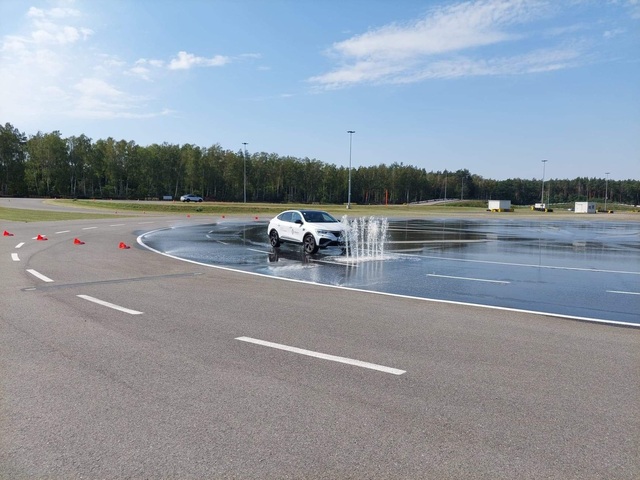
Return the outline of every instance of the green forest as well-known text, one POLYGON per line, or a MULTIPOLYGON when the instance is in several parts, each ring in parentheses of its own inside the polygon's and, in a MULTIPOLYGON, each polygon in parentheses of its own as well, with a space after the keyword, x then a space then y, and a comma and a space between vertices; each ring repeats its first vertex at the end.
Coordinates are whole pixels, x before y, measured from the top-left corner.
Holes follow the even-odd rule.
MULTIPOLYGON (((108 138, 94 141, 84 135, 63 138, 59 131, 28 136, 10 124, 0 125, 0 195, 72 198, 149 199, 176 198, 185 193, 196 193, 211 201, 232 202, 246 202, 342 204, 348 202, 348 167, 324 163, 315 159, 293 157, 263 152, 249 154, 241 149, 237 151, 225 150, 218 143, 208 147, 164 143, 142 146, 130 141, 108 138)), ((541 201, 541 179, 523 179, 491 180, 464 170, 452 171, 429 171, 395 161, 387 164, 354 168, 351 174, 351 202, 357 204, 404 204, 444 198, 470 200, 506 199, 517 205, 528 205, 541 201)), ((552 204, 587 200, 603 202, 606 194, 608 201, 631 205, 640 205, 640 180, 614 180, 581 177, 573 179, 546 179, 544 200, 552 204)))

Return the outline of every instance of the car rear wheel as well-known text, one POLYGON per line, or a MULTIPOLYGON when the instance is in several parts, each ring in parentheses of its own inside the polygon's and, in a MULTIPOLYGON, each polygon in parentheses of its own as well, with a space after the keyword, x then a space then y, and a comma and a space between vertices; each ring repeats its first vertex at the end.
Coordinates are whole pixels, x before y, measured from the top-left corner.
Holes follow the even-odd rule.
POLYGON ((319 248, 312 234, 308 234, 304 237, 303 241, 303 245, 305 253, 309 254, 313 254, 317 252, 319 248))
POLYGON ((276 248, 280 246, 280 243, 279 236, 276 230, 271 230, 270 234, 269 235, 270 243, 272 247, 276 248))

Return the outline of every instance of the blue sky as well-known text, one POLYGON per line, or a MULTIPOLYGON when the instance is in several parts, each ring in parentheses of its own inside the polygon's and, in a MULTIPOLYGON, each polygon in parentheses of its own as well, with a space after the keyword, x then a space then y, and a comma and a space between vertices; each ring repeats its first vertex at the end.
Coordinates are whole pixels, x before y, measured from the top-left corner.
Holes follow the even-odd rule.
POLYGON ((246 141, 249 153, 266 152, 347 166, 349 161, 349 130, 353 130, 352 167, 400 162, 435 171, 466 169, 485 178, 542 178, 542 160, 546 158, 546 178, 604 177, 610 171, 610 179, 640 179, 640 0, 472 0, 468 1, 360 0, 81 0, 77 1, 3 0, 0 4, 0 123, 10 123, 28 135, 59 130, 63 136, 86 134, 94 140, 111 137, 146 145, 163 142, 204 146, 216 145, 238 152, 246 141))

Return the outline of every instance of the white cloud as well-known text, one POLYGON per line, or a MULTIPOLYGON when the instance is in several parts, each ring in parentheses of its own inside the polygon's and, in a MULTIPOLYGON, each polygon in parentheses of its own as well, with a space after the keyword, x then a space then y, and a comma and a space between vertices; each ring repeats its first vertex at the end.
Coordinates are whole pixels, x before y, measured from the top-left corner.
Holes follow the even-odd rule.
MULTIPOLYGON (((46 116, 68 116, 78 118, 144 118, 169 114, 171 110, 159 107, 154 113, 148 87, 139 81, 158 82, 157 92, 162 92, 162 82, 171 72, 198 67, 220 67, 236 61, 257 59, 259 55, 254 53, 242 54, 234 58, 221 55, 208 57, 182 51, 167 59, 142 58, 133 62, 110 52, 100 51, 96 44, 109 34, 104 31, 95 32, 91 22, 96 20, 95 13, 88 14, 73 7, 73 0, 49 0, 46 8, 25 8, 24 17, 15 19, 12 31, 0 38, 0 117, 16 122, 39 122, 46 116)), ((101 17, 98 24, 105 23, 101 17)))
POLYGON ((558 70, 572 67, 580 56, 580 52, 575 49, 568 48, 553 50, 539 50, 518 56, 484 59, 460 58, 433 62, 420 71, 416 71, 410 74, 404 74, 390 80, 390 83, 411 83, 428 79, 445 78, 453 78, 473 76, 508 75, 544 72, 558 70))
POLYGON ((230 57, 219 55, 210 58, 200 57, 184 51, 180 51, 177 56, 170 61, 169 65, 169 69, 173 70, 186 69, 202 66, 208 67, 215 66, 223 66, 231 61, 230 57))
POLYGON ((617 29, 608 30, 603 33, 603 37, 606 39, 609 39, 625 33, 624 29, 617 28, 617 29))
MULTIPOLYGON (((40 121, 47 116, 65 116, 81 118, 140 118, 167 114, 168 110, 157 112, 143 111, 148 108, 144 97, 130 93, 132 86, 128 83, 125 74, 127 63, 117 56, 96 52, 90 42, 95 33, 86 23, 88 19, 80 11, 66 6, 67 2, 62 2, 60 6, 44 9, 32 7, 25 13, 23 25, 16 21, 15 33, 0 38, 0 117, 16 122, 40 121)), ((135 71, 139 76, 143 71, 135 71)), ((149 65, 158 65, 151 61, 149 65)))
POLYGON ((44 18, 45 14, 44 10, 34 7, 30 7, 30 8, 27 14, 28 17, 37 18, 44 18))
POLYGON ((74 97, 74 105, 72 113, 75 116, 95 118, 106 118, 119 116, 124 112, 128 112, 135 103, 135 99, 129 96, 114 86, 103 80, 98 78, 83 78, 73 86, 75 92, 74 97))
MULTIPOLYGON (((555 70, 576 65, 580 51, 561 47, 550 48, 546 50, 515 53, 511 56, 493 57, 488 47, 506 47, 521 48, 534 33, 527 33, 523 27, 551 14, 556 6, 544 0, 475 0, 430 10, 425 17, 403 25, 393 24, 382 27, 334 44, 327 53, 338 60, 339 65, 332 71, 310 78, 309 82, 322 89, 334 89, 359 84, 410 83, 432 78, 451 78, 464 76, 518 74, 555 70)), ((554 34, 559 35, 563 32, 559 28, 554 34)), ((571 32, 576 28, 568 28, 565 32, 571 32)))

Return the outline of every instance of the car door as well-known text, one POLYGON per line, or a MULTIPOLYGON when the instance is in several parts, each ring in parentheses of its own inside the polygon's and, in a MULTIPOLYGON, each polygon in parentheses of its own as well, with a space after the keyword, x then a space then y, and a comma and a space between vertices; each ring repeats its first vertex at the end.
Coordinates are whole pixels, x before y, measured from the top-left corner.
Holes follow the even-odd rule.
POLYGON ((291 231, 291 235, 293 240, 297 242, 302 243, 305 230, 304 221, 301 214, 298 212, 293 212, 292 216, 291 231))
POLYGON ((292 236, 291 221, 291 212, 284 212, 277 217, 276 228, 281 239, 287 241, 293 240, 292 236))

